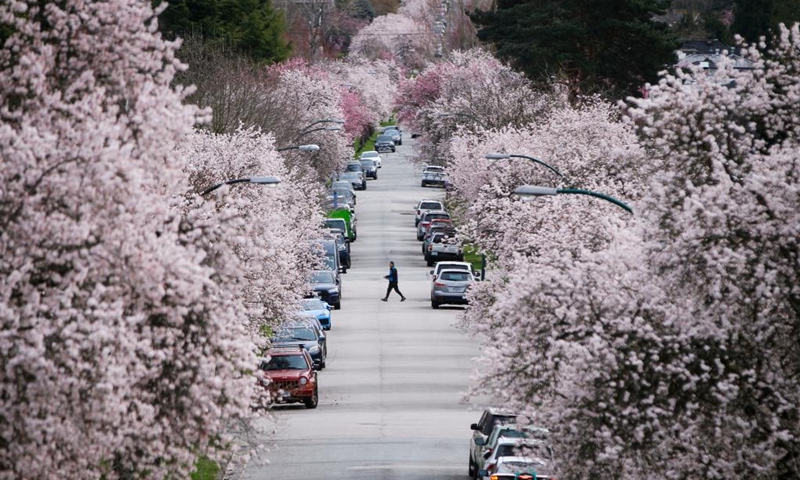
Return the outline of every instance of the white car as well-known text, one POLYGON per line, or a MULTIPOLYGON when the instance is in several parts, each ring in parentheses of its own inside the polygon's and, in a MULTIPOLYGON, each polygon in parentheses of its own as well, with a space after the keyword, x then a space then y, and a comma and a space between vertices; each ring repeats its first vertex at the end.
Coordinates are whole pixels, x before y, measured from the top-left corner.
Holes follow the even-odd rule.
POLYGON ((379 153, 373 150, 373 151, 363 151, 360 157, 360 160, 366 159, 370 159, 376 162, 378 168, 382 168, 382 159, 379 153))
MULTIPOLYGON (((553 472, 552 458, 553 460, 552 450, 547 441, 538 439, 510 438, 499 438, 495 448, 485 452, 482 459, 484 463, 478 466, 478 479, 490 480, 493 475, 502 473, 504 462, 516 462, 525 463, 528 468, 535 471, 537 480, 549 480, 553 472)), ((497 478, 505 478, 501 476, 497 478)))
POLYGON ((436 200, 428 200, 424 199, 419 202, 415 208, 415 226, 418 226, 422 214, 430 210, 444 210, 445 207, 442 201, 436 200))
POLYGON ((434 269, 430 270, 429 275, 431 275, 432 281, 436 280, 440 272, 444 270, 464 270, 468 271, 472 274, 475 279, 480 279, 480 272, 475 272, 471 263, 466 262, 446 261, 441 262, 437 262, 434 269))
POLYGON ((549 461, 534 457, 511 456, 513 457, 502 457, 498 459, 495 471, 489 478, 493 480, 554 480, 557 478, 552 475, 550 466, 548 465, 549 461))

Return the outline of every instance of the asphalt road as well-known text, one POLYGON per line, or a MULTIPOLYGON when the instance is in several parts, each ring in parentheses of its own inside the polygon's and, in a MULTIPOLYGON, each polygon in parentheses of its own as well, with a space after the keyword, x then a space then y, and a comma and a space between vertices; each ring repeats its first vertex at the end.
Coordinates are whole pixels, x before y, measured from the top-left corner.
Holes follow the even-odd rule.
POLYGON ((358 239, 352 246, 352 267, 343 278, 342 310, 333 311, 332 329, 329 333, 327 368, 319 374, 320 407, 312 411, 300 406, 280 406, 273 409, 272 434, 263 441, 269 446, 266 461, 250 460, 240 477, 247 480, 266 479, 299 480, 322 479, 467 479, 469 424, 478 421, 481 409, 462 401, 478 351, 476 344, 453 326, 462 307, 444 307, 435 311, 430 307, 428 271, 415 236, 413 208, 420 198, 443 198, 443 190, 420 187, 419 169, 410 164, 411 145, 403 144, 396 153, 385 154, 378 180, 370 180, 366 191, 357 193, 358 239), (393 292, 388 303, 380 301, 387 288, 388 260, 394 260, 399 272, 399 288, 409 299, 404 302, 393 292))

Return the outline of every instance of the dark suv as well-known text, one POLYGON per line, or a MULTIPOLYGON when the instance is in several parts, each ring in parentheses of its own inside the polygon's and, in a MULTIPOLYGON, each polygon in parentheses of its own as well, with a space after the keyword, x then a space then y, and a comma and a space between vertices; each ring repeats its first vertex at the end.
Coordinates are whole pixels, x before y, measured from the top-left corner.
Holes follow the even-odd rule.
POLYGON ((395 144, 391 135, 379 135, 375 143, 375 150, 379 152, 388 151, 395 152, 396 150, 395 144))
POLYGON ((315 409, 318 404, 318 386, 316 369, 307 351, 301 347, 294 348, 275 348, 269 351, 269 360, 261 363, 260 369, 263 373, 261 384, 270 395, 270 403, 304 403, 307 409, 315 409))

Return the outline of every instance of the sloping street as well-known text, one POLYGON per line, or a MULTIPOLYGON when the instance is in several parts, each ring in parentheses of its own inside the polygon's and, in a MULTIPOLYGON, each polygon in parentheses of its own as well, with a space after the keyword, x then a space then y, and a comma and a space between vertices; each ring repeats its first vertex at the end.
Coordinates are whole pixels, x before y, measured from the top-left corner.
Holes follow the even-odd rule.
POLYGON ((413 207, 420 198, 443 198, 443 190, 419 187, 419 175, 410 161, 411 147, 407 142, 394 153, 385 154, 378 181, 370 181, 367 191, 358 191, 358 239, 352 246, 352 267, 343 278, 342 310, 333 311, 333 328, 328 334, 328 367, 320 373, 320 407, 308 411, 302 406, 281 406, 274 409, 274 435, 266 441, 272 450, 266 454, 270 464, 251 460, 242 477, 248 480, 272 478, 305 480, 313 478, 336 479, 461 479, 466 477, 470 424, 478 419, 480 411, 461 401, 469 381, 478 346, 453 326, 461 307, 431 309, 429 297, 430 279, 414 233, 413 207), (391 259, 399 270, 399 288, 409 299, 402 303, 395 292, 386 303, 380 301, 388 285, 384 279, 391 259))

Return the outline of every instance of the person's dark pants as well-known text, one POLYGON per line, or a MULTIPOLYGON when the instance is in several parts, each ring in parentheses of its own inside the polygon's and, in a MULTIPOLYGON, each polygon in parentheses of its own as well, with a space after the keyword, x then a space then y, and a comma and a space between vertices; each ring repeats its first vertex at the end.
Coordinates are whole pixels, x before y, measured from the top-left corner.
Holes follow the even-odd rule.
POLYGON ((396 291, 401 297, 401 298, 405 298, 403 294, 399 291, 397 282, 389 282, 385 298, 389 299, 388 298, 388 297, 392 290, 396 291))

